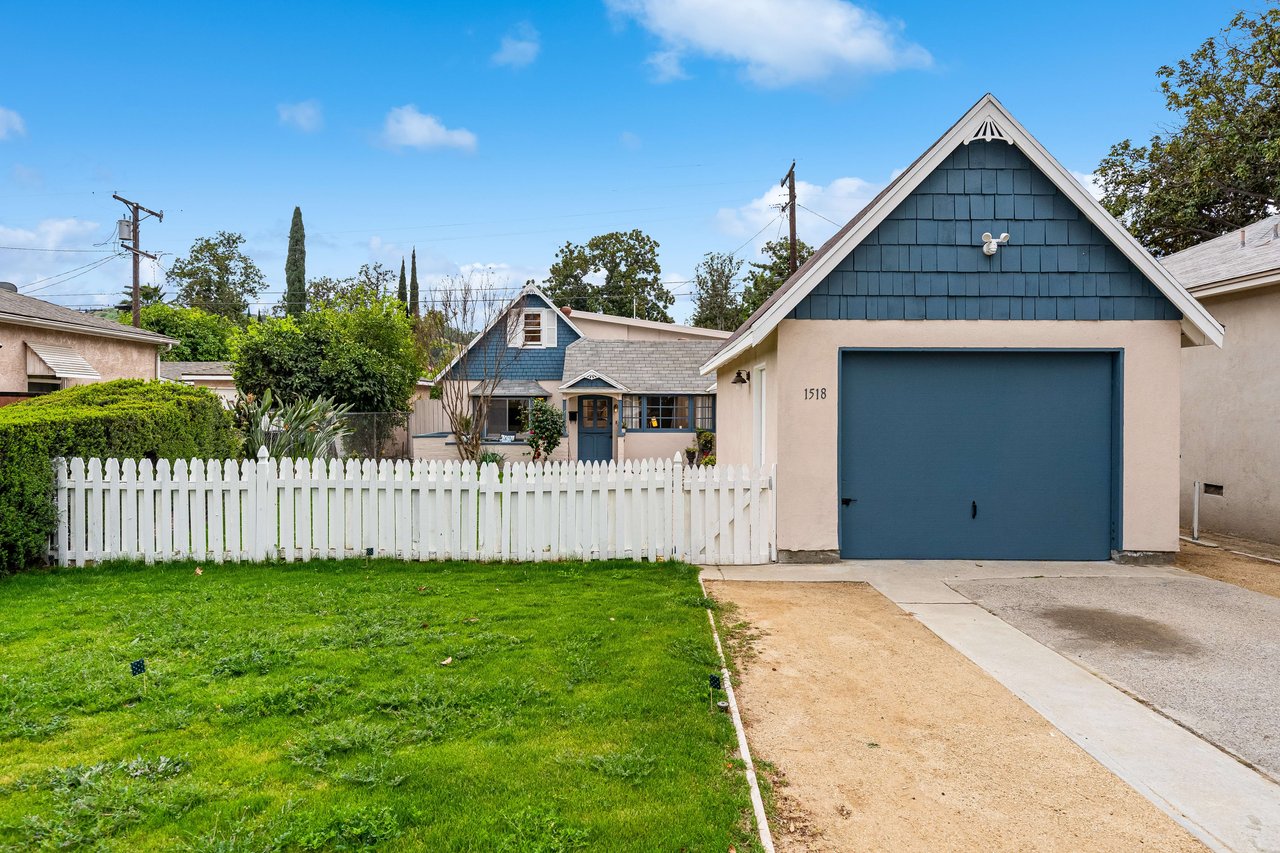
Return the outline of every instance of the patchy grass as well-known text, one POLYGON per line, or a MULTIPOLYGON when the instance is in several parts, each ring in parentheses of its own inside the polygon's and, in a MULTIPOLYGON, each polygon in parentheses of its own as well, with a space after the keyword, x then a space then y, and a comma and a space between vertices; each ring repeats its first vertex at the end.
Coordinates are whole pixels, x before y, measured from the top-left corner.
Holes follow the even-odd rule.
POLYGON ((649 566, 628 563, 515 565, 423 564, 380 560, 240 566, 185 563, 156 566, 128 563, 24 574, 0 580, 5 617, 0 628, 0 850, 56 849, 237 851, 383 849, 555 851, 592 850, 754 850, 746 783, 731 753, 735 742, 730 720, 707 708, 706 676, 717 667, 694 568, 676 564, 649 566), (147 660, 147 675, 130 677, 129 661, 147 660))

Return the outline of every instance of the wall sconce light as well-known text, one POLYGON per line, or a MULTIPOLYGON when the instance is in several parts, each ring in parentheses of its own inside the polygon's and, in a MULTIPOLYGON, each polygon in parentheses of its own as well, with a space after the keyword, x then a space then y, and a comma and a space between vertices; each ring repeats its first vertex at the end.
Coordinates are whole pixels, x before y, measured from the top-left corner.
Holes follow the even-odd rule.
POLYGON ((731 384, 738 385, 748 384, 750 380, 749 374, 744 375, 743 370, 736 370, 735 377, 731 380, 731 384))
POLYGON ((985 255, 990 256, 995 255, 1000 245, 1008 243, 1009 237, 1009 233, 1002 233, 998 238, 994 238, 990 232, 984 232, 982 235, 983 245, 982 250, 985 255))

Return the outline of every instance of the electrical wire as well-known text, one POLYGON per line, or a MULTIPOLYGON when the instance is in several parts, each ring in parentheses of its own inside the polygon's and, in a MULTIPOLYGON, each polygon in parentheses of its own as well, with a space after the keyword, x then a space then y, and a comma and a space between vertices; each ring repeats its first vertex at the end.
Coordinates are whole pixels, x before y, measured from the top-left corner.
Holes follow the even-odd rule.
POLYGON ((32 247, 4 246, 0 246, 0 250, 19 251, 28 251, 58 253, 95 253, 102 254, 109 253, 113 250, 90 248, 54 248, 32 247))
POLYGON ((838 227, 843 227, 843 224, 830 219, 822 214, 818 212, 801 205, 797 201, 797 207, 824 220, 829 223, 838 227))
POLYGON ((29 288, 22 293, 26 295, 38 291, 78 276, 97 268, 115 258, 123 257, 125 253, 121 252, 50 276, 44 277, 28 283, 22 287, 29 288), (32 287, 42 282, 50 282, 39 287, 32 287), (69 275, 75 272, 78 275, 69 275), (53 281, 60 278, 62 281, 53 281), (85 272, 76 272, 80 270, 85 272))

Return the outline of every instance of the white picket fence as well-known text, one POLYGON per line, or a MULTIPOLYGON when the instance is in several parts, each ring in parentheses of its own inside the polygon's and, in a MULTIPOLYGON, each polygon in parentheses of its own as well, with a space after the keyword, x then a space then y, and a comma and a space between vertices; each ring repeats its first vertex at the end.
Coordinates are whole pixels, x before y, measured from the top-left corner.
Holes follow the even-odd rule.
POLYGON ((55 460, 58 519, 51 555, 60 566, 121 557, 158 561, 190 558, 215 562, 392 556, 407 560, 520 560, 673 559, 712 564, 760 564, 776 559, 773 473, 732 466, 686 467, 677 459, 602 464, 573 462, 517 463, 503 467, 451 461, 297 460, 267 458, 264 450, 257 460, 127 461, 90 459, 55 460))

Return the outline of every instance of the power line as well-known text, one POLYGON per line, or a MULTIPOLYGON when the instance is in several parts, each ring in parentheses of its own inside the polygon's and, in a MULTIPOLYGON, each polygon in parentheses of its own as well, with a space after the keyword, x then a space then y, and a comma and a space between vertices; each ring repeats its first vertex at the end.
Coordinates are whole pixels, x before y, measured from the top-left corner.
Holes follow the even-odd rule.
POLYGON ((828 222, 829 223, 838 227, 843 227, 843 224, 830 219, 822 214, 817 212, 802 205, 797 202, 796 206, 828 222))
POLYGON ((113 250, 92 248, 87 249, 79 248, 54 248, 32 247, 4 246, 0 246, 0 250, 45 252, 54 253, 112 253, 113 250))
POLYGON ((57 275, 38 280, 32 285, 44 280, 49 282, 38 287, 30 288, 21 295, 28 295, 72 280, 88 273, 116 258, 122 257, 124 253, 119 253, 57 275), (50 278, 60 279, 56 281, 49 281, 50 278))

